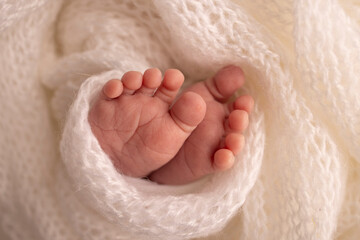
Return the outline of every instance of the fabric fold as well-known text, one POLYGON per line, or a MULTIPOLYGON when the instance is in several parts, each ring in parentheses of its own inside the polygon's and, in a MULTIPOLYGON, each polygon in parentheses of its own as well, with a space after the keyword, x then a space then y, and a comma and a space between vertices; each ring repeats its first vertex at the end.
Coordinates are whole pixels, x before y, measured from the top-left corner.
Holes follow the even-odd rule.
POLYGON ((67 171, 78 194, 84 203, 95 210, 107 220, 134 234, 147 235, 163 239, 176 237, 180 239, 197 237, 207 235, 218 231, 224 227, 228 220, 236 214, 244 202, 247 195, 254 184, 261 165, 262 153, 253 154, 249 145, 254 144, 260 146, 264 144, 264 137, 259 129, 263 128, 261 116, 255 111, 255 122, 248 132, 248 143, 240 156, 233 169, 224 173, 218 173, 208 179, 197 191, 179 194, 174 190, 172 194, 166 193, 161 185, 140 179, 134 180, 120 174, 116 170, 107 156, 101 149, 95 137, 92 133, 86 116, 91 106, 91 101, 96 97, 104 83, 109 79, 121 77, 121 72, 115 70, 91 77, 83 83, 73 104, 70 108, 65 125, 61 143, 61 155, 67 171), (153 193, 147 189, 149 185, 152 185, 153 193))

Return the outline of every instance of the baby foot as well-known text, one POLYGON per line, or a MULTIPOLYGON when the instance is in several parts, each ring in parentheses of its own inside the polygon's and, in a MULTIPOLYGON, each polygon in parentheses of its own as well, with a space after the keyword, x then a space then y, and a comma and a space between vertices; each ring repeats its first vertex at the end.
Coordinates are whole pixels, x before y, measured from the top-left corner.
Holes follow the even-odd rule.
POLYGON ((180 71, 173 69, 167 70, 162 81, 159 69, 147 69, 143 75, 139 72, 131 71, 124 74, 121 81, 116 79, 108 81, 104 86, 102 92, 90 111, 88 119, 92 130, 102 148, 110 157, 118 171, 126 175, 134 177, 143 177, 166 163, 174 157, 190 134, 203 119, 206 111, 206 105, 203 99, 196 93, 189 91, 181 95, 177 101, 172 105, 176 95, 184 80, 184 76, 180 71))
POLYGON ((192 133, 175 157, 168 163, 159 169, 150 174, 149 179, 156 182, 166 184, 184 184, 195 180, 205 175, 218 171, 222 171, 232 167, 234 160, 234 156, 240 152, 244 144, 244 137, 241 133, 248 127, 248 117, 253 107, 254 101, 251 96, 242 96, 237 98, 234 102, 226 103, 231 96, 244 84, 244 75, 240 68, 233 66, 229 66, 222 69, 212 78, 189 87, 185 92, 191 91, 200 95, 206 101, 206 114, 204 119, 192 133))

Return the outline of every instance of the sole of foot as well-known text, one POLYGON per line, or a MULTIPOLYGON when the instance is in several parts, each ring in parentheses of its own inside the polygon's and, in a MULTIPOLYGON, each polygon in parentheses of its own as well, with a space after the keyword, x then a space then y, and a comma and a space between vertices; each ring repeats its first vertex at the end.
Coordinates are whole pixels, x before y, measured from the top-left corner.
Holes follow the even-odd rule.
POLYGON ((102 148, 109 156, 120 173, 134 177, 143 177, 167 163, 174 157, 192 132, 204 118, 206 110, 206 103, 200 95, 191 91, 185 92, 173 103, 178 92, 184 81, 184 76, 179 70, 173 69, 166 70, 163 79, 160 70, 153 68, 146 70, 144 74, 134 71, 130 71, 124 74, 121 80, 117 79, 112 79, 105 84, 99 97, 92 107, 89 114, 89 122, 92 130, 102 148))
POLYGON ((200 95, 206 103, 206 113, 203 120, 191 134, 173 160, 172 160, 161 168, 153 172, 149 175, 149 179, 158 183, 174 185, 185 184, 196 180, 206 175, 219 171, 224 171, 232 167, 234 163, 235 157, 242 149, 245 143, 243 133, 249 125, 249 114, 251 113, 254 103, 252 96, 240 96, 230 103, 229 100, 243 85, 245 81, 243 72, 239 67, 233 66, 228 66, 219 70, 213 77, 189 87, 185 92, 194 92, 200 95))

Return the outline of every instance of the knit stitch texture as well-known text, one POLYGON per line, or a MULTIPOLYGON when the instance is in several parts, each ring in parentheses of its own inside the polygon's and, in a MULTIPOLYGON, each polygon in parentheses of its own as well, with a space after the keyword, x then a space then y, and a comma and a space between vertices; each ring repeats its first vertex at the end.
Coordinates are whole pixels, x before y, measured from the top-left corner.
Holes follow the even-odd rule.
POLYGON ((89 240, 112 239, 224 239, 228 240, 257 239, 359 239, 360 232, 360 3, 355 0, 241 0, 174 0, 170 1, 160 0, 67 0, 0 0, 0 148, 0 239, 59 240, 85 239, 89 240), (194 183, 183 186, 165 186, 141 179, 131 178, 118 173, 91 131, 87 118, 90 107, 105 82, 131 70, 143 71, 149 67, 178 68, 186 75, 186 86, 211 76, 220 68, 229 64, 239 65, 244 71, 247 81, 243 90, 237 94, 251 94, 255 100, 255 108, 245 135, 246 141, 244 149, 236 158, 234 167, 228 171, 211 175, 194 183))

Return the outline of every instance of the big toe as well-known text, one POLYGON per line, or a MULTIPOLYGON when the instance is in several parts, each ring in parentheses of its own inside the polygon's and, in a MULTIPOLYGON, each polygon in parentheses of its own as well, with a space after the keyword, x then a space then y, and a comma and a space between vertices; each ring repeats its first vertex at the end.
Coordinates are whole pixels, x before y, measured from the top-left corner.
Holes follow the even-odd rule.
POLYGON ((175 103, 172 107, 170 111, 173 119, 178 126, 184 131, 189 133, 189 132, 193 131, 196 127, 204 118, 206 110, 206 104, 202 97, 198 94, 193 92, 185 92, 175 103))
POLYGON ((241 68, 236 66, 230 65, 219 70, 213 77, 208 79, 205 83, 213 96, 220 101, 227 101, 229 97, 233 95, 245 82, 244 74, 241 68))

